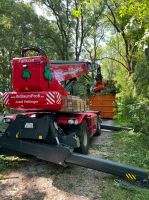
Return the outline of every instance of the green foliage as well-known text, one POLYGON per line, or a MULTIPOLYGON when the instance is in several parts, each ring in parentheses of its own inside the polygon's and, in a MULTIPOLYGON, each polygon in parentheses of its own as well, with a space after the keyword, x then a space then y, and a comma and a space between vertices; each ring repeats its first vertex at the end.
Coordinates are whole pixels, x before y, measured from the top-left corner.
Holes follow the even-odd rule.
POLYGON ((7 172, 8 168, 9 170, 12 169, 19 169, 27 160, 22 157, 23 158, 16 156, 10 156, 4 155, 0 155, 0 180, 7 179, 7 177, 9 180, 9 177, 8 177, 6 172, 7 172))
POLYGON ((104 184, 104 190, 102 194, 102 199, 105 200, 148 200, 149 193, 147 189, 144 189, 131 186, 124 187, 124 188, 120 186, 118 182, 113 180, 114 179, 108 179, 104 184))
POLYGON ((135 73, 133 75, 133 81, 135 85, 136 90, 136 94, 145 98, 149 98, 149 64, 147 60, 143 54, 144 53, 140 53, 138 60, 138 63, 137 64, 135 73))
POLYGON ((127 131, 123 131, 121 132, 115 133, 113 136, 114 143, 117 144, 117 148, 119 149, 118 153, 115 152, 115 160, 118 160, 123 163, 127 163, 133 165, 143 168, 145 168, 149 170, 149 152, 148 150, 149 136, 144 135, 144 137, 141 132, 127 131))
POLYGON ((54 59, 62 59, 64 54, 61 45, 63 41, 59 34, 57 25, 55 21, 50 21, 42 17, 38 17, 33 9, 30 4, 26 4, 21 2, 10 0, 6 1, 2 0, 0 4, 0 80, 1 78, 0 87, 0 91, 4 91, 8 89, 12 89, 11 84, 11 60, 15 57, 19 57, 21 52, 21 48, 25 46, 37 46, 46 50, 48 57, 54 59))
POLYGON ((121 69, 117 74, 116 79, 121 91, 117 96, 117 112, 118 110, 117 118, 121 121, 126 122, 137 131, 141 132, 148 135, 149 133, 149 118, 148 120, 149 112, 149 98, 148 100, 149 94, 149 66, 145 58, 145 54, 144 56, 142 52, 140 57, 137 57, 138 63, 136 67, 136 69, 133 75, 129 77, 128 77, 126 72, 125 71, 121 69))
POLYGON ((1 97, 0 99, 0 114, 2 114, 3 110, 3 103, 1 97))
POLYGON ((0 172, 4 171, 9 168, 10 170, 10 168, 15 169, 19 167, 19 163, 21 160, 19 157, 11 156, 8 157, 3 155, 0 155, 0 172))
POLYGON ((148 6, 149 8, 149 1, 147 0, 140 0, 136 2, 137 1, 131 0, 125 0, 121 6, 121 8, 119 12, 121 17, 125 17, 127 15, 132 16, 134 15, 137 20, 141 23, 143 23, 149 19, 148 6))
POLYGON ((118 105, 118 119, 122 121, 126 122, 137 131, 141 131, 142 133, 147 134, 149 133, 149 122, 148 118, 149 112, 148 107, 149 103, 148 99, 137 99, 136 97, 126 96, 125 94, 125 97, 121 98, 121 101, 119 101, 117 107, 118 105))
MULTIPOLYGON (((17 169, 21 167, 24 162, 26 162, 26 159, 22 157, 15 156, 5 155, 7 154, 3 155, 2 151, 1 153, 0 158, 0 180, 3 179, 8 178, 6 173, 8 169, 17 169)), ((0 123, 0 131, 3 132, 5 131, 8 125, 9 124, 5 124, 1 122, 0 123)))
POLYGON ((111 57, 114 61, 122 65, 128 71, 130 76, 133 72, 134 72, 136 67, 137 61, 136 57, 138 52, 143 46, 145 43, 146 32, 148 32, 148 14, 147 12, 148 4, 145 0, 142 2, 140 1, 136 3, 135 1, 129 0, 124 1, 118 0, 105 0, 104 3, 105 1, 106 8, 104 13, 107 18, 108 21, 111 25, 111 32, 114 36, 115 37, 112 36, 109 38, 115 42, 115 48, 113 44, 112 49, 112 51, 106 53, 106 58, 109 57, 110 53, 112 52, 116 53, 111 57), (143 17, 142 18, 138 17, 143 13, 143 17), (146 3, 145 5, 142 4, 146 3), (112 39, 115 38, 115 40, 112 39))
POLYGON ((21 51, 20 50, 22 46, 27 45, 31 38, 33 42, 33 29, 35 29, 36 23, 38 21, 38 17, 37 16, 33 10, 29 5, 21 3, 15 3, 17 2, 10 0, 6 1, 2 1, 0 5, 0 80, 1 78, 0 86, 0 90, 5 91, 6 89, 11 88, 11 61, 13 57, 15 57, 19 56, 21 51))
MULTIPOLYGON (((103 12, 104 6, 103 2, 101 1, 99 7, 99 2, 93 4, 98 4, 98 6, 94 6, 94 10, 89 7, 90 3, 86 1, 64 0, 65 1, 55 0, 48 1, 40 0, 36 1, 39 2, 43 5, 47 7, 48 11, 54 16, 55 20, 55 24, 57 25, 58 31, 58 40, 61 39, 62 43, 59 43, 59 47, 61 50, 61 54, 63 55, 62 59, 64 60, 68 60, 74 58, 75 60, 79 60, 84 49, 85 39, 91 37, 92 35, 92 30, 96 27, 94 26, 99 26, 98 24, 101 18, 101 13, 103 12)), ((55 41, 57 40, 56 38, 55 41)))
MULTIPOLYGON (((128 164, 139 167, 144 168, 149 170, 149 152, 148 150, 149 136, 142 136, 142 133, 137 133, 133 131, 123 131, 121 132, 115 132, 113 135, 113 145, 111 146, 110 153, 112 150, 112 160, 121 162, 122 163, 128 164)), ((125 189, 120 186, 118 182, 114 181, 112 177, 111 179, 107 178, 109 179, 105 179, 103 192, 101 197, 105 200, 127 200, 125 199, 132 200, 139 200, 143 199, 144 200, 148 200, 149 192, 148 190, 133 186, 131 186, 125 187, 125 189)))
POLYGON ((78 96, 79 96, 84 99, 87 97, 87 87, 88 81, 83 77, 82 77, 74 84, 73 89, 73 95, 78 96))

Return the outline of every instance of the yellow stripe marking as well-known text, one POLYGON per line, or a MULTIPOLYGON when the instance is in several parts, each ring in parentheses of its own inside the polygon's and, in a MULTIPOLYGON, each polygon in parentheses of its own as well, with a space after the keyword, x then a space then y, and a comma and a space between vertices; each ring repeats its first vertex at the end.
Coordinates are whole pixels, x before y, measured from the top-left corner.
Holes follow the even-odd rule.
POLYGON ((130 174, 128 173, 127 175, 128 179, 132 179, 130 174))
POLYGON ((126 176, 129 180, 130 179, 127 173, 126 176))
POLYGON ((132 178, 131 174, 129 174, 131 180, 133 180, 133 176, 132 178))
POLYGON ((136 175, 128 173, 127 172, 126 177, 130 180, 136 180, 136 175))
POLYGON ((136 176, 132 174, 133 179, 136 180, 136 176))

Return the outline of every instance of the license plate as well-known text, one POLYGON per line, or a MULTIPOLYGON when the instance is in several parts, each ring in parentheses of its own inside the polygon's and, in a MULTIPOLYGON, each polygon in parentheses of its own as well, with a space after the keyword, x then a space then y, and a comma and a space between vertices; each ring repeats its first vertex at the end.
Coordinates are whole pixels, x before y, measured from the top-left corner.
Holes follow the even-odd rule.
POLYGON ((34 125, 33 127, 33 123, 26 123, 25 126, 25 128, 29 129, 33 129, 34 125))

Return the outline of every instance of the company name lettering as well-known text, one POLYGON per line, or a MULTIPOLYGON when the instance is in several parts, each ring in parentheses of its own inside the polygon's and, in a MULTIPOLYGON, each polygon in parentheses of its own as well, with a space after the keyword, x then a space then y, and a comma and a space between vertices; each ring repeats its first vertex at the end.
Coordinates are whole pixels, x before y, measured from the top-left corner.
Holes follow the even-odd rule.
POLYGON ((17 101, 14 103, 19 104, 37 104, 38 102, 39 101, 26 100, 20 100, 22 101, 17 101))
POLYGON ((16 95, 11 97, 11 98, 20 99, 32 99, 35 98, 33 99, 43 98, 43 95, 37 94, 33 94, 27 95, 19 94, 21 95, 16 95))

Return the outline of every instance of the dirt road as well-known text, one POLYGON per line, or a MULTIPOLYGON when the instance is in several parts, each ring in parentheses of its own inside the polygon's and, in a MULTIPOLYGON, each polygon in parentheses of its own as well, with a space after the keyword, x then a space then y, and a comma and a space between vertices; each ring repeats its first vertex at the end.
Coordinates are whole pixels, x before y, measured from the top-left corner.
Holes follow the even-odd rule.
MULTIPOLYGON (((66 168, 50 163, 45 162, 31 157, 25 157, 25 160, 17 161, 19 166, 15 169, 9 169, 5 174, 7 178, 0 180, 0 199, 3 200, 50 200, 100 200, 104 180, 108 175, 90 169, 86 169, 81 167, 75 166, 70 166, 66 168)), ((103 131, 100 137, 94 137, 91 142, 90 155, 98 157, 106 158, 110 156, 111 135, 111 131, 103 131)))

